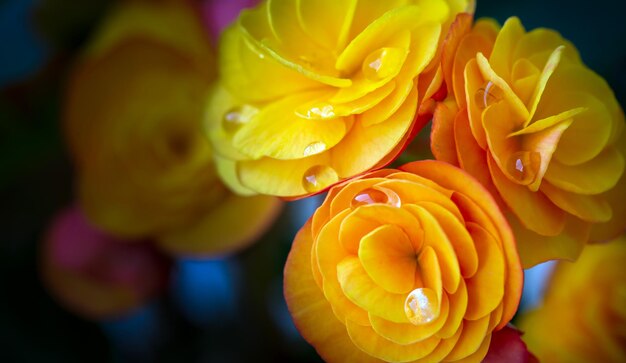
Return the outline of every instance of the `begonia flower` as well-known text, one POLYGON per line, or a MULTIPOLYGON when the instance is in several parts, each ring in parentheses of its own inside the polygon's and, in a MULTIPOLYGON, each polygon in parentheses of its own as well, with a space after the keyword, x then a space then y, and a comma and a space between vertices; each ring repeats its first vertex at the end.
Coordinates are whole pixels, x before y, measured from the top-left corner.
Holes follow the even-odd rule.
POLYGON ((422 161, 403 165, 400 170, 383 169, 331 188, 324 202, 296 237, 284 269, 284 292, 288 307, 296 326, 305 339, 314 346, 322 358, 329 362, 480 362, 487 354, 492 333, 505 327, 517 309, 521 293, 523 275, 512 232, 494 200, 478 182, 463 171, 444 162, 422 161))
POLYGON ((431 139, 431 148, 436 158, 459 166, 474 176, 495 196, 506 211, 517 238, 520 255, 525 268, 550 259, 575 259, 587 242, 607 240, 620 234, 626 227, 626 178, 624 174, 624 157, 626 150, 626 136, 623 132, 624 114, 608 84, 582 62, 575 47, 555 31, 541 28, 527 32, 517 18, 510 18, 501 29, 491 20, 480 20, 472 28, 471 19, 459 16, 444 47, 442 65, 449 96, 435 111, 431 139))
POLYGON ((243 11, 235 22, 223 32, 219 48, 219 82, 213 91, 207 113, 207 131, 216 151, 220 174, 230 188, 241 194, 265 194, 286 197, 301 197, 319 192, 340 181, 385 165, 397 156, 410 138, 426 121, 416 118, 421 102, 437 91, 437 71, 441 43, 454 16, 460 12, 473 11, 473 2, 464 0, 392 1, 364 0, 300 1, 292 0, 262 1, 257 7, 243 11))
POLYGON ((240 197, 230 192, 219 179, 213 159, 213 151, 202 131, 204 104, 214 73, 214 56, 198 15, 188 2, 182 1, 124 2, 108 17, 90 44, 71 76, 65 109, 65 129, 77 170, 80 203, 89 219, 99 227, 115 235, 130 237, 154 237, 162 247, 176 254, 211 254, 228 252, 253 242, 274 220, 281 203, 277 200, 266 196, 240 197))

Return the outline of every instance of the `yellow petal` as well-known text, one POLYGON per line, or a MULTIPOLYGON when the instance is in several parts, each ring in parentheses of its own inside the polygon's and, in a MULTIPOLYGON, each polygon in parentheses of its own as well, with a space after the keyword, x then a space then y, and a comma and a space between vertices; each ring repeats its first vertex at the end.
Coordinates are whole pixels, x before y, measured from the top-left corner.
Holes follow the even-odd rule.
POLYGON ((510 80, 510 72, 513 68, 514 53, 514 49, 525 34, 525 31, 518 17, 511 17, 505 22, 496 39, 489 61, 492 65, 494 71, 506 80, 510 80))
POLYGON ((262 233, 266 231, 277 216, 281 209, 281 202, 276 198, 264 196, 244 197, 230 196, 225 201, 216 206, 209 212, 193 223, 170 232, 162 234, 158 239, 159 246, 177 255, 203 255, 226 253, 246 246, 255 241, 262 233))
POLYGON ((415 115, 417 98, 417 90, 413 89, 407 100, 389 120, 369 127, 364 127, 359 121, 358 115, 352 128, 342 141, 330 150, 332 157, 332 166, 342 178, 353 176, 371 168, 395 147, 410 127, 415 115))
POLYGON ((237 163, 238 174, 242 185, 261 194, 281 196, 298 196, 321 190, 339 181, 337 174, 329 167, 330 161, 329 151, 297 160, 280 160, 269 158, 263 158, 258 160, 242 161, 237 163), (310 178, 317 178, 317 183, 311 183, 310 178))
POLYGON ((614 187, 617 183, 623 172, 625 163, 624 158, 615 148, 611 147, 606 149, 595 158, 582 164, 571 166, 564 165, 556 161, 552 162, 545 175, 546 180, 557 187, 570 192, 581 194, 598 194, 606 191, 614 187))
POLYGON ((603 222, 608 222, 612 216, 611 206, 603 197, 595 195, 587 195, 577 194, 565 191, 554 186, 547 182, 544 182, 540 189, 555 205, 569 213, 585 221, 594 223, 603 222))
POLYGON ((354 0, 343 1, 329 0, 315 1, 297 0, 298 11, 298 15, 302 28, 310 38, 318 42, 325 48, 332 51, 337 51, 343 48, 347 41, 347 37, 352 21, 358 1, 354 0))

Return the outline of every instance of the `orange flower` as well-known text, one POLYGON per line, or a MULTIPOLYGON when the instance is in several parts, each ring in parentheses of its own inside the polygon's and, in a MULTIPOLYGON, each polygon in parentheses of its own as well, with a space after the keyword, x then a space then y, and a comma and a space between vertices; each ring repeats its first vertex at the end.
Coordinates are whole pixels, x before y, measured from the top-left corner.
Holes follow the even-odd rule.
POLYGON ((438 106, 434 116, 430 147, 437 158, 461 167, 477 178, 509 213, 509 220, 517 238, 523 264, 527 267, 549 259, 562 258, 575 259, 587 241, 610 239, 626 228, 626 179, 623 175, 626 139, 623 133, 624 115, 611 90, 603 79, 583 65, 574 46, 553 30, 541 29, 526 32, 517 18, 510 18, 500 31, 495 23, 487 20, 478 21, 470 31, 471 20, 459 16, 446 43, 442 57, 443 71, 450 97, 438 106))
POLYGON ((332 362, 400 362, 481 361, 487 352, 492 332, 505 326, 517 309, 522 287, 522 272, 512 233, 493 199, 481 185, 461 170, 442 162, 423 161, 406 164, 398 170, 384 169, 332 188, 323 204, 297 235, 288 258, 284 273, 284 291, 289 310, 300 332, 317 350, 323 359, 332 362))
POLYGON ((523 338, 541 361, 558 363, 563 362, 626 362, 626 270, 623 265, 626 260, 626 237, 622 236, 610 243, 588 246, 575 263, 559 262, 549 285, 543 306, 521 317, 520 327, 525 331, 523 338))
POLYGON ((221 38, 219 66, 220 80, 211 97, 207 121, 208 133, 217 153, 220 175, 230 188, 242 194, 265 194, 286 197, 299 197, 316 193, 342 180, 387 164, 397 156, 415 130, 421 128, 423 122, 416 122, 416 112, 421 102, 436 91, 439 46, 455 14, 464 11, 472 11, 473 2, 464 0, 393 1, 363 0, 320 0, 314 1, 274 0, 263 2, 253 10, 243 11, 237 21, 226 30, 221 38))
POLYGON ((219 180, 212 159, 213 153, 202 131, 203 106, 214 72, 213 54, 198 19, 187 2, 181 1, 125 2, 109 17, 90 45, 70 81, 65 113, 66 131, 73 156, 78 169, 80 202, 90 220, 108 232, 123 236, 156 237, 163 247, 175 253, 221 253, 251 242, 274 220, 280 203, 275 199, 266 197, 243 198, 230 193, 219 180))
POLYGON ((41 261, 42 278, 51 294, 72 311, 83 316, 96 319, 122 315, 142 305, 163 291, 167 286, 171 262, 164 256, 158 253, 153 246, 144 240, 130 242, 109 235, 91 226, 80 211, 76 208, 70 208, 60 213, 53 222, 43 243, 41 261))

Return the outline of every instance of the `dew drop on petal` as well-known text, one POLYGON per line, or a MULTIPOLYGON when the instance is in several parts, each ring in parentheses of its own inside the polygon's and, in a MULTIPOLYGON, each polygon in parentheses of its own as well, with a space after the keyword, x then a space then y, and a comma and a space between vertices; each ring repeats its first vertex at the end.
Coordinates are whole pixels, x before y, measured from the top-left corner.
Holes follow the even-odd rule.
POLYGON ((402 66, 406 55, 406 50, 398 48, 381 48, 374 51, 366 57, 362 64, 362 71, 365 77, 370 80, 375 81, 381 80, 397 73, 402 66))
POLYGON ((317 104, 313 105, 308 105, 304 107, 300 108, 295 111, 297 116, 301 117, 301 118, 317 120, 320 119, 331 119, 336 117, 334 106, 330 104, 317 104))
POLYGON ((302 180, 302 184, 304 188, 307 192, 312 193, 319 191, 337 182, 338 180, 338 176, 336 172, 332 167, 325 165, 315 165, 307 170, 304 174, 302 180))
POLYGON ((507 168, 508 173, 520 184, 529 184, 534 181, 538 174, 541 162, 541 156, 539 152, 520 151, 511 155, 508 161, 507 168))
POLYGON ((326 150, 326 144, 322 142, 314 142, 305 147, 305 148, 303 152, 303 156, 305 157, 315 155, 320 153, 326 150))
POLYGON ((244 105, 242 106, 237 106, 232 108, 225 113, 222 120, 222 126, 224 130, 228 133, 234 133, 252 118, 259 110, 249 105, 244 105))
POLYGON ((361 191, 355 195, 351 202, 351 206, 353 209, 363 205, 376 204, 386 204, 398 208, 401 206, 401 202, 400 198, 397 193, 392 190, 383 187, 375 186, 376 187, 367 188, 361 191))
POLYGON ((406 299, 404 308, 406 316, 411 323, 415 325, 424 325, 436 319, 439 315, 439 309, 437 296, 434 290, 427 288, 417 288, 409 293, 406 299))
POLYGON ((477 106, 481 109, 486 108, 502 99, 502 94, 500 90, 493 82, 489 81, 475 93, 475 102, 477 106))

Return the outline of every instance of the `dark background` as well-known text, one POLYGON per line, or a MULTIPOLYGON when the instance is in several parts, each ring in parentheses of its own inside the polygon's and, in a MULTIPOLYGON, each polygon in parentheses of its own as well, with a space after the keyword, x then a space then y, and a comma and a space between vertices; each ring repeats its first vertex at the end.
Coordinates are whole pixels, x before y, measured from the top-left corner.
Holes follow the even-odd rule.
MULTIPOLYGON (((169 294, 122 318, 98 322, 84 320, 63 309, 43 289, 37 270, 37 248, 47 223, 54 214, 72 201, 72 169, 64 148, 59 128, 59 113, 65 78, 75 54, 112 1, 30 0, 0 0, 0 362, 114 362, 137 361, 181 362, 319 361, 313 350, 300 338, 290 320, 282 296, 282 269, 294 232, 302 225, 315 204, 314 200, 292 203, 285 209, 279 223, 255 246, 225 260, 195 261, 178 261, 169 294)), ((543 26, 556 29, 577 46, 586 64, 608 80, 622 106, 626 96, 626 5, 620 1, 552 1, 530 0, 522 1, 478 0, 477 17, 490 16, 502 22, 511 15, 518 15, 527 29, 543 26)))

